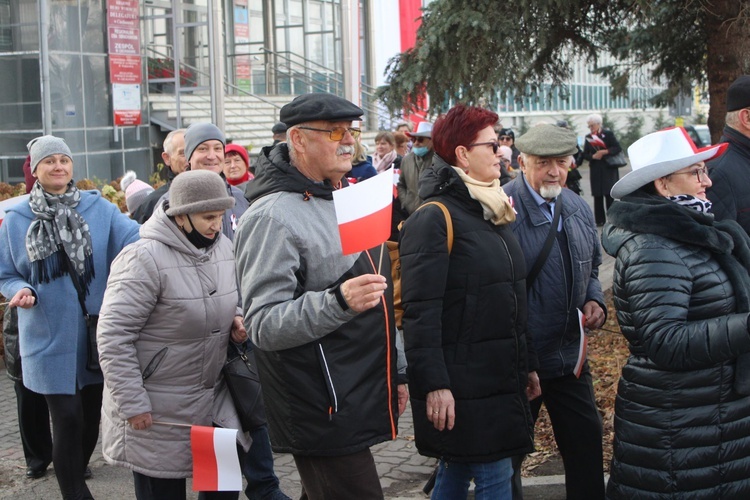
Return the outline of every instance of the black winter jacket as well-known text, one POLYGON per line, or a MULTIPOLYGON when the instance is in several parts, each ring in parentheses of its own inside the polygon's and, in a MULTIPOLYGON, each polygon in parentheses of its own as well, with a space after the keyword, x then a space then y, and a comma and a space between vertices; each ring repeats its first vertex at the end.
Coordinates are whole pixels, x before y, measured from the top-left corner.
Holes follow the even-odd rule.
POLYGON ((290 164, 287 145, 283 143, 264 150, 256 165, 256 179, 247 186, 246 195, 252 204, 241 220, 234 241, 246 328, 255 345, 272 445, 275 451, 314 456, 338 456, 351 454, 396 437, 398 416, 395 329, 390 278, 390 262, 386 248, 383 257, 381 273, 388 279, 388 288, 380 304, 359 314, 349 309, 340 292, 339 284, 353 277, 377 273, 380 247, 352 255, 342 255, 330 182, 313 183, 290 164))
POLYGON ((713 184, 707 191, 707 195, 713 204, 712 211, 715 215, 717 220, 736 220, 749 235, 750 233, 750 181, 750 139, 726 125, 720 142, 729 144, 725 153, 714 161, 708 162, 709 174, 713 184))
MULTIPOLYGON (((612 188, 619 178, 619 170, 608 166, 604 158, 598 160, 593 159, 593 155, 597 152, 597 148, 593 147, 589 141, 593 135, 587 134, 582 155, 584 159, 588 160, 590 168, 590 183, 592 196, 609 196, 612 188)), ((617 139, 612 131, 603 128, 598 135, 604 142, 609 153, 605 157, 610 157, 620 153, 622 149, 617 139)))
MULTIPOLYGON (((614 453, 607 493, 611 499, 674 499, 697 498, 730 499, 750 498, 750 398, 734 391, 737 356, 750 351, 747 312, 738 313, 739 287, 746 303, 750 282, 747 271, 730 252, 734 248, 748 266, 748 238, 731 238, 726 231, 717 231, 711 216, 678 205, 663 198, 636 193, 614 204, 608 214, 610 223, 604 227, 603 242, 605 250, 616 258, 613 292, 622 333, 628 340, 631 353, 620 380, 616 399, 614 453)), ((734 235, 745 236, 740 227, 732 222, 734 235)))
POLYGON ((402 297, 404 308, 403 324, 416 442, 420 454, 463 462, 487 462, 532 451, 532 422, 526 394, 527 372, 525 265, 522 252, 508 225, 496 226, 484 219, 481 205, 469 196, 468 189, 453 169, 435 154, 432 166, 425 171, 420 182, 420 198, 442 202, 450 211, 454 233, 453 251, 448 255, 445 217, 439 207, 429 206, 416 211, 407 220, 401 233, 402 297), (449 388, 455 400, 455 428, 438 432, 426 418, 426 397, 429 392, 449 388))

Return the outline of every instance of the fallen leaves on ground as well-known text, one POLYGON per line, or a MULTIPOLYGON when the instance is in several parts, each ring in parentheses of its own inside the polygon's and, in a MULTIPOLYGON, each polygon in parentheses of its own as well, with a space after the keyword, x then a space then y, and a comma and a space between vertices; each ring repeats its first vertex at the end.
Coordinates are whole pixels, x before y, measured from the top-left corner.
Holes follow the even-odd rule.
MULTIPOLYGON (((603 455, 605 472, 608 472, 612 456, 612 443, 614 435, 613 423, 614 417, 614 403, 622 367, 626 362, 629 353, 626 340, 621 334, 612 302, 611 290, 605 294, 608 310, 608 318, 602 328, 589 334, 588 353, 590 370, 592 374, 596 400, 603 422, 603 455)), ((551 459, 559 458, 559 451, 556 445, 549 417, 543 405, 535 429, 535 442, 536 452, 528 455, 523 463, 522 472, 523 476, 534 476, 534 470, 551 459)))

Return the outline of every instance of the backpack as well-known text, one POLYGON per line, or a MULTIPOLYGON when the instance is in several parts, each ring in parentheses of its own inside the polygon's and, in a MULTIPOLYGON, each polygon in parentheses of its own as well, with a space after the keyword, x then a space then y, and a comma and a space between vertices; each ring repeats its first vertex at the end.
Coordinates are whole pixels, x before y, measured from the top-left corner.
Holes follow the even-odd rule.
MULTIPOLYGON (((391 262, 391 268, 393 292, 393 303, 397 329, 402 329, 402 324, 403 310, 401 298, 401 269, 399 247, 399 243, 395 241, 386 241, 391 262)), ((446 222, 448 254, 451 254, 453 243, 453 229, 452 220, 449 212, 445 205, 437 201, 433 201, 422 204, 417 210, 429 205, 435 205, 439 207, 443 213, 446 222)), ((403 221, 399 225, 399 231, 403 225, 403 221)))

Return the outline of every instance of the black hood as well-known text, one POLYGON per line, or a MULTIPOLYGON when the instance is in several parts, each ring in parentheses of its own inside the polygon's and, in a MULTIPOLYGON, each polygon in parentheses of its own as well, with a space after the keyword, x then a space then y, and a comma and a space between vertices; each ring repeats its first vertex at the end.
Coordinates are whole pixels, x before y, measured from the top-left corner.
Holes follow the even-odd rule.
MULTIPOLYGON (((255 179, 248 184, 245 194, 246 198, 250 204, 262 197, 277 192, 297 192, 307 198, 312 197, 317 197, 329 200, 333 198, 332 194, 335 189, 328 179, 322 183, 316 183, 306 177, 290 164, 289 152, 287 143, 280 143, 274 146, 267 146, 262 149, 255 168, 255 179)), ((342 183, 346 186, 346 180, 342 178, 342 183)))

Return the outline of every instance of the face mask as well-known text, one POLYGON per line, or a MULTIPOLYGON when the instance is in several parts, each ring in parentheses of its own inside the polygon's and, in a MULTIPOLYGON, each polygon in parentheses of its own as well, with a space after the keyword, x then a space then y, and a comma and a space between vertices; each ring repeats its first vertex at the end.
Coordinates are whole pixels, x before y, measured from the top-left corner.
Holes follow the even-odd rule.
POLYGON ((212 240, 204 236, 198 231, 196 230, 193 221, 188 214, 187 217, 191 224, 193 228, 192 232, 189 233, 182 229, 187 238, 196 248, 201 249, 206 248, 213 244, 219 237, 219 232, 212 240))
POLYGON ((412 150, 413 153, 418 156, 421 157, 425 156, 428 152, 430 148, 424 147, 413 147, 412 150))

